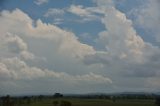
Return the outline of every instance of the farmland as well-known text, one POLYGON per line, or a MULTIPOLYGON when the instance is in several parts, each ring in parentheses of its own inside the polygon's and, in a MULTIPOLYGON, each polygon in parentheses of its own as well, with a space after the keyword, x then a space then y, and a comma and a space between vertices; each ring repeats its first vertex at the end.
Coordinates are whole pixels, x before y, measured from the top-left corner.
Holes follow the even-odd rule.
MULTIPOLYGON (((154 100, 118 100, 115 102, 114 102, 110 100, 94 99, 59 99, 55 101, 61 102, 62 101, 69 101, 72 105, 73 106, 156 106, 154 100)), ((30 104, 30 106, 56 106, 53 104, 53 100, 54 102, 55 100, 47 99, 49 100, 43 100, 38 102, 34 102, 30 104)), ((28 106, 29 105, 24 105, 24 106, 28 106)), ((58 104, 56 105, 58 106, 58 104)))
POLYGON ((3 98, 1 98, 1 102, 0 106, 156 106, 155 101, 156 100, 152 98, 150 99, 138 99, 132 98, 133 99, 124 98, 126 99, 118 98, 114 99, 108 98, 94 98, 76 97, 61 97, 57 98, 49 96, 35 96, 29 97, 25 96, 27 97, 14 97, 4 98, 7 100, 2 103, 3 98))

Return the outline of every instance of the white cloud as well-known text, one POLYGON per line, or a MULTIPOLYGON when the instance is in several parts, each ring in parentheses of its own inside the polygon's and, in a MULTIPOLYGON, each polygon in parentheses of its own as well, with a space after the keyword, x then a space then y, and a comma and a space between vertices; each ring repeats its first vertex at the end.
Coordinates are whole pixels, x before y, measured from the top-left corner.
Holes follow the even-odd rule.
POLYGON ((65 11, 63 9, 51 8, 49 9, 48 10, 44 15, 46 17, 53 17, 60 16, 64 15, 65 11))
MULTIPOLYGON (((0 77, 2 80, 0 82, 2 89, 7 92, 7 90, 12 91, 4 88, 15 88, 20 90, 22 85, 28 87, 32 90, 39 88, 39 91, 43 91, 51 89, 60 89, 66 91, 77 89, 77 91, 88 92, 90 91, 90 87, 100 91, 107 91, 109 86, 111 90, 115 90, 112 85, 116 86, 120 90, 128 85, 140 85, 138 89, 144 89, 144 82, 149 84, 148 78, 155 78, 159 77, 160 50, 159 47, 154 46, 150 43, 146 43, 136 32, 132 24, 131 20, 127 19, 126 15, 117 9, 115 7, 111 0, 99 0, 95 1, 98 5, 95 7, 90 7, 76 6, 72 5, 72 13, 77 15, 83 18, 89 17, 100 13, 99 20, 101 17, 101 23, 105 26, 105 30, 99 33, 96 44, 102 48, 101 51, 97 51, 92 46, 85 44, 81 43, 78 38, 73 32, 66 30, 60 28, 55 25, 43 23, 41 20, 33 20, 25 13, 18 9, 11 12, 9 11, 1 11, 0 22, 1 27, 0 34, 0 38, 5 39, 0 41, 0 77), (13 43, 14 43, 14 46, 8 46, 13 43), (111 79, 114 80, 113 84, 111 79), (140 78, 142 80, 137 80, 140 78), (29 82, 27 81, 32 80, 29 82)), ((151 89, 150 87, 147 89, 151 89)))
MULTIPOLYGON (((126 18, 125 14, 121 12, 115 8, 111 1, 107 1, 102 0, 98 1, 97 0, 98 7, 96 7, 102 11, 99 13, 103 13, 104 15, 104 16, 101 21, 105 26, 106 30, 99 33, 99 38, 96 40, 99 45, 103 46, 105 52, 106 51, 108 55, 108 56, 115 57, 117 58, 126 60, 127 58, 127 61, 133 61, 137 62, 142 63, 145 61, 145 56, 149 54, 150 53, 146 53, 146 49, 151 49, 148 51, 152 51, 154 48, 152 45, 148 44, 145 42, 143 40, 136 32, 132 25, 132 21, 126 18), (106 3, 107 5, 107 6, 105 5, 106 3)), ((98 10, 97 12, 99 12, 98 10)))
POLYGON ((63 19, 59 18, 55 18, 53 24, 55 25, 59 25, 63 23, 65 21, 63 19))
POLYGON ((85 8, 81 5, 71 5, 70 8, 69 7, 67 11, 71 13, 81 17, 83 19, 80 21, 79 19, 79 22, 87 22, 88 21, 99 20, 99 16, 95 15, 93 10, 95 9, 91 8, 87 7, 89 8, 85 8))
POLYGON ((145 30, 147 31, 145 32, 150 32, 153 34, 149 36, 154 36, 158 43, 159 41, 160 43, 160 34, 159 36, 160 30, 160 12, 159 14, 160 6, 160 2, 157 0, 146 0, 148 1, 144 3, 141 7, 131 10, 130 15, 133 15, 135 18, 134 22, 137 24, 135 25, 137 25, 145 30))
POLYGON ((79 17, 81 19, 75 19, 71 20, 69 19, 65 19, 65 20, 70 22, 70 21, 83 23, 84 22, 92 21, 96 20, 100 20, 100 16, 99 18, 100 13, 99 15, 94 14, 97 12, 95 11, 99 11, 99 9, 92 7, 83 7, 83 5, 72 5, 68 8, 49 8, 44 15, 44 17, 48 18, 52 18, 54 20, 54 24, 61 24, 62 22, 62 15, 64 18, 64 15, 70 13, 75 15, 79 17))
POLYGON ((84 9, 82 5, 74 6, 76 5, 71 5, 69 9, 67 10, 70 12, 79 16, 84 17, 82 16, 87 16, 91 15, 90 12, 89 12, 85 9, 84 9))
POLYGON ((26 14, 21 11, 17 9, 17 10, 14 11, 10 13, 7 11, 3 11, 2 14, 3 16, 0 21, 1 21, 2 24, 6 26, 4 30, 2 30, 6 32, 9 31, 12 33, 17 33, 21 37, 28 36, 36 38, 41 38, 51 40, 53 41, 54 45, 56 45, 57 50, 59 53, 63 53, 65 50, 65 54, 67 55, 70 55, 74 57, 83 57, 83 55, 87 55, 89 53, 95 52, 94 51, 92 47, 85 44, 83 44, 79 42, 77 37, 71 32, 64 30, 61 29, 56 26, 50 24, 42 23, 42 21, 40 20, 36 21, 36 27, 32 26, 32 20, 26 14), (22 20, 18 18, 16 18, 17 16, 15 15, 20 14, 21 14, 22 20), (12 27, 13 25, 14 27, 14 28, 12 27), (20 27, 23 26, 23 28, 20 27), (17 29, 18 28, 20 29, 17 29))
POLYGON ((34 3, 38 5, 41 5, 49 2, 49 0, 35 0, 34 3))
MULTIPOLYGON (((96 12, 103 14, 104 14, 104 18, 103 16, 101 22, 105 25, 106 30, 103 31, 99 33, 99 38, 95 40, 99 46, 103 48, 103 50, 101 51, 96 51, 95 54, 90 55, 85 58, 84 62, 87 64, 102 64, 102 65, 107 71, 113 77, 117 77, 115 78, 119 80, 115 85, 120 83, 123 85, 120 80, 125 80, 127 79, 119 79, 120 76, 122 76, 129 79, 131 76, 134 78, 131 82, 135 84, 136 78, 141 78, 146 80, 151 77, 156 78, 159 71, 159 67, 160 59, 158 54, 160 54, 160 50, 159 47, 154 46, 150 43, 146 43, 137 33, 132 24, 131 20, 127 19, 126 15, 117 9, 115 7, 112 1, 98 0, 100 1, 96 1, 98 6, 96 12)), ((147 83, 147 80, 143 82, 147 83)), ((148 89, 152 89, 149 86, 148 89)), ((143 89, 144 85, 142 88, 143 89)))
POLYGON ((62 24, 64 22, 64 18, 63 17, 65 13, 65 9, 51 8, 50 7, 44 15, 45 18, 51 18, 53 20, 53 24, 56 25, 62 24))
MULTIPOLYGON (((45 83, 48 87, 52 83, 56 84, 61 83, 60 88, 62 88, 76 85, 77 86, 88 86, 87 89, 90 85, 95 87, 101 84, 107 85, 112 83, 112 80, 107 77, 97 73, 97 72, 93 73, 94 68, 89 67, 85 65, 82 61, 86 55, 93 54, 95 51, 92 46, 79 42, 75 34, 69 31, 60 28, 54 25, 44 23, 40 20, 35 21, 35 25, 33 27, 33 20, 26 14, 18 9, 11 12, 9 11, 2 11, 0 18, 0 25, 4 27, 0 32, 0 38, 2 38, 0 44, 0 80, 1 78, 0 84, 4 92, 11 92, 11 90, 4 89, 9 87, 12 88, 16 87, 16 89, 22 89, 18 84, 22 85, 27 81, 32 80, 32 85, 24 85, 34 89, 37 85, 37 80, 43 80, 49 83, 45 83), (45 58, 44 62, 43 60, 38 58, 45 58)), ((53 86, 50 87, 53 88, 53 86)))

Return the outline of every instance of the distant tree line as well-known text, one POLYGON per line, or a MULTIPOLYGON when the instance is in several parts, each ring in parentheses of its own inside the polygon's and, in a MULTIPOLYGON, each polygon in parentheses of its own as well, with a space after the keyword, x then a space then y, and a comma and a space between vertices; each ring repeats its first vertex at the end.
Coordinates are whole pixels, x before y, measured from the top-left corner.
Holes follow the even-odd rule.
POLYGON ((150 94, 152 95, 142 94, 125 94, 109 95, 104 94, 90 95, 64 95, 60 93, 55 93, 52 95, 44 95, 30 96, 26 96, 12 97, 9 95, 1 97, 0 98, 0 106, 21 106, 25 105, 29 106, 33 103, 40 102, 44 100, 48 99, 52 100, 52 103, 50 103, 54 106, 72 106, 72 104, 69 100, 68 102, 69 98, 88 99, 105 99, 110 100, 114 102, 118 101, 116 100, 125 99, 150 99, 155 100, 155 104, 158 106, 160 106, 160 96, 154 95, 150 94), (67 99, 68 97, 68 101, 67 99))
POLYGON ((119 99, 155 99, 155 95, 147 95, 143 94, 145 95, 135 94, 124 94, 110 95, 101 94, 97 95, 78 95, 74 96, 76 95, 72 96, 67 96, 70 98, 74 98, 89 99, 114 99, 112 98, 119 99))
POLYGON ((156 102, 155 102, 157 106, 160 106, 160 96, 156 96, 156 102))
MULTIPOLYGON (((41 101, 43 101, 45 99, 56 99, 61 98, 64 96, 60 93, 55 93, 54 95, 50 96, 50 95, 48 96, 44 95, 30 96, 21 96, 17 97, 19 96, 15 97, 12 97, 9 95, 1 97, 0 98, 0 106, 20 106, 25 105, 29 106, 31 103, 35 103, 41 101)), ((64 104, 59 106, 72 106, 70 105, 65 105, 68 103, 65 101, 60 101, 62 102, 57 104, 64 104)), ((55 104, 55 106, 56 106, 56 103, 57 102, 52 103, 55 104)))

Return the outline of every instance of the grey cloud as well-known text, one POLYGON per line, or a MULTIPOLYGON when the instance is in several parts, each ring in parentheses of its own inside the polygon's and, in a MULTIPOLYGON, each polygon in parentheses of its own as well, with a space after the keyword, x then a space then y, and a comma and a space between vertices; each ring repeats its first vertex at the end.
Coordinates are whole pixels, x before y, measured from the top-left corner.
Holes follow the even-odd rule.
POLYGON ((2 91, 6 92, 3 94, 9 93, 7 92, 14 93, 12 92, 15 88, 19 90, 20 91, 16 91, 16 93, 22 93, 20 92, 26 93, 26 90, 25 92, 24 88, 20 88, 23 86, 25 87, 25 89, 29 89, 32 91, 28 93, 32 93, 40 92, 42 93, 46 91, 48 92, 46 93, 52 93, 52 90, 60 90, 65 87, 61 92, 63 92, 67 90, 72 89, 72 91, 74 91, 73 89, 77 89, 77 87, 82 87, 83 92, 84 92, 86 88, 84 87, 95 87, 101 85, 105 85, 105 87, 106 87, 112 84, 112 82, 109 78, 99 75, 92 73, 81 75, 71 75, 64 72, 55 72, 52 70, 42 70, 38 68, 34 67, 30 67, 28 66, 22 61, 17 58, 12 58, 14 59, 7 59, 3 60, 3 63, 6 65, 1 65, 0 63, 0 69, 4 69, 0 71, 0 76, 1 82, 0 80, 1 88, 1 89, 5 89, 6 87, 6 90, 1 90, 2 93, 2 91), (13 88, 10 90, 8 90, 8 87, 13 88), (47 91, 47 90, 52 89, 51 91, 47 91), (35 89, 38 87, 40 87, 39 89, 35 89), (12 85, 13 83, 14 85, 14 86, 12 85), (23 91, 21 91, 22 89, 23 89, 23 91), (4 82, 5 80, 5 84, 4 82))
POLYGON ((19 37, 15 35, 13 35, 9 33, 7 33, 6 38, 3 39, 5 39, 7 44, 5 45, 8 45, 8 50, 10 50, 12 52, 18 53, 22 51, 26 51, 27 49, 27 44, 19 37))

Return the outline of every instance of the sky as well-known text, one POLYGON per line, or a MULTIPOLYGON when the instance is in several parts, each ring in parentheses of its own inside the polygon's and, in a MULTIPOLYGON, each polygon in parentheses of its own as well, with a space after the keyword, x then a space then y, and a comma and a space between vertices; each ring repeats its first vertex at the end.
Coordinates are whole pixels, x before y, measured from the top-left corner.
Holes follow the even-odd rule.
POLYGON ((160 0, 1 0, 0 3, 0 95, 4 95, 8 94, 13 95, 36 94, 52 94, 56 92, 71 94, 98 93, 125 92, 160 92, 160 11, 160 0))

